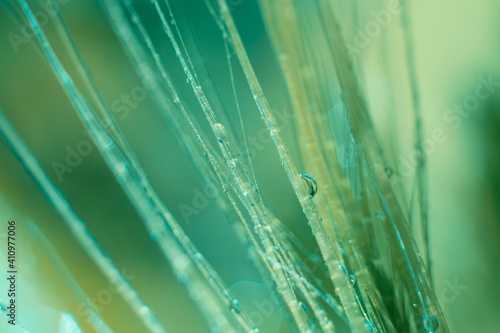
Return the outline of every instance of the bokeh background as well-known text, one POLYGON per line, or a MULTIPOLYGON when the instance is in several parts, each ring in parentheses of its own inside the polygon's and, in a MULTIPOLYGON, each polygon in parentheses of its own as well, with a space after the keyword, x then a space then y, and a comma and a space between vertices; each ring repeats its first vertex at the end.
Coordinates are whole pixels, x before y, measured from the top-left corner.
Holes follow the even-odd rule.
MULTIPOLYGON (((410 1, 414 49, 426 138, 431 138, 434 130, 441 129, 447 138, 428 151, 430 234, 436 292, 452 332, 499 332, 500 266, 500 43, 499 2, 493 0, 463 1, 410 1), (480 80, 493 80, 490 94, 468 113, 449 122, 449 110, 475 95, 480 80)), ((0 8, 0 106, 40 161, 50 178, 61 189, 102 247, 131 278, 132 284, 172 332, 204 332, 208 330, 200 314, 176 279, 93 144, 89 153, 68 163, 68 154, 88 147, 89 139, 54 74, 32 38, 26 37, 8 6, 17 7, 14 1, 4 1, 0 8), (72 171, 57 175, 54 162, 68 166, 72 171), (12 33, 22 36, 22 43, 13 42, 12 33)), ((86 0, 59 1, 59 7, 76 45, 106 103, 110 108, 157 191, 192 239, 240 300, 261 313, 254 300, 274 300, 271 291, 262 281, 230 224, 209 196, 184 150, 146 92, 139 95, 141 84, 110 26, 98 1, 86 0), (187 215, 183 209, 187 205, 195 210, 187 215)), ((49 309, 71 314, 85 333, 91 331, 70 291, 24 226, 33 221, 48 237, 69 269, 117 332, 140 332, 144 329, 117 294, 103 301, 109 284, 75 242, 66 226, 3 142, 0 146, 0 202, 2 255, 7 218, 18 220, 21 274, 19 320, 36 328, 33 332, 50 331, 49 309)), ((392 156, 395 172, 403 173, 412 142, 410 121, 404 108, 410 105, 400 18, 396 13, 385 28, 391 38, 385 49, 390 54, 380 55, 384 34, 373 37, 362 51, 362 83, 384 147, 397 147, 392 156), (402 109, 400 119, 388 119, 385 111, 387 94, 391 94, 402 109), (388 126, 397 126, 397 137, 388 134, 388 126), (383 62, 391 68, 391 74, 383 71, 383 62)), ((256 143, 253 159, 262 194, 274 213, 310 245, 310 232, 279 161, 279 157, 270 141, 259 137, 263 127, 239 67, 234 73, 246 128, 256 143)), ((294 128, 287 93, 261 18, 258 3, 253 0, 234 0, 228 2, 248 53, 265 92, 276 114, 292 155, 296 154, 294 128)), ((181 1, 183 23, 195 38, 185 39, 188 44, 197 43, 230 123, 238 125, 224 45, 218 29, 201 0, 181 1)), ((180 93, 203 125, 204 119, 175 55, 148 1, 134 1, 180 93)), ((42 2, 29 1, 33 11, 47 18, 43 28, 64 63, 69 63, 42 2)), ((386 3, 358 1, 356 10, 361 30, 386 3)), ((262 319, 269 332, 288 331, 277 306, 262 319)))

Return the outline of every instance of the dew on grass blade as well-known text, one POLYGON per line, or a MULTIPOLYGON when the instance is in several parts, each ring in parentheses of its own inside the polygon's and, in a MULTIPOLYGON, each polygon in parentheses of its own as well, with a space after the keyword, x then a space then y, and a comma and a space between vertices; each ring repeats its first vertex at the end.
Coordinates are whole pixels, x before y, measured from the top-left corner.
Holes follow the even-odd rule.
POLYGON ((141 313, 139 314, 145 315, 149 314, 150 310, 150 308, 146 306, 142 306, 139 311, 141 313))
POLYGON ((217 140, 221 143, 222 143, 227 140, 227 134, 223 125, 219 123, 217 123, 213 125, 213 129, 215 136, 216 134, 217 140))
POLYGON ((106 148, 110 150, 114 148, 115 147, 115 143, 111 140, 106 144, 106 148))
POLYGON ((346 267, 341 263, 339 261, 338 265, 340 269, 341 268, 343 272, 343 273, 347 275, 348 274, 347 271, 346 267))
POLYGON ((252 204, 256 204, 259 200, 259 193, 255 185, 251 183, 247 183, 243 192, 243 195, 249 199, 252 204))
POLYGON ((116 168, 118 174, 117 177, 117 181, 119 184, 123 184, 126 182, 127 178, 127 167, 125 163, 121 163, 117 166, 117 170, 116 168))
POLYGON ((306 182, 309 189, 309 193, 311 197, 314 197, 317 192, 318 188, 316 180, 311 176, 306 174, 300 174, 300 177, 306 182))
POLYGON ((390 167, 386 167, 385 170, 386 173, 389 179, 390 178, 393 176, 394 172, 392 168, 390 167))
POLYGON ((236 168, 238 164, 238 159, 236 158, 234 158, 229 161, 229 166, 231 169, 235 169, 236 168))
POLYGON ((230 306, 230 311, 234 313, 240 313, 240 305, 237 299, 233 299, 230 306))
POLYGON ((435 316, 431 315, 426 315, 423 319, 423 325, 426 332, 430 333, 434 333, 438 330, 439 326, 439 321, 435 316))
POLYGON ((296 301, 298 302, 298 306, 307 314, 308 314, 308 310, 306 305, 302 302, 300 301, 296 301))
POLYGON ((150 232, 150 236, 152 240, 157 241, 161 238, 161 231, 159 230, 153 230, 150 232))

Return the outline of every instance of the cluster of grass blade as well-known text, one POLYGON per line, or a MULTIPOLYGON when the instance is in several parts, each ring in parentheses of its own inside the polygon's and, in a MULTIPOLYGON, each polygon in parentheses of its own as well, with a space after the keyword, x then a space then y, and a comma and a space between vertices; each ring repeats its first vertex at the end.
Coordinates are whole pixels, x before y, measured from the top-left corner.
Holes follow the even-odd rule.
MULTIPOLYGON (((216 198, 218 206, 233 223, 261 273, 275 289, 291 330, 302 332, 393 332, 448 331, 411 232, 405 211, 401 208, 387 172, 386 163, 351 58, 344 46, 338 11, 333 1, 316 0, 311 3, 298 0, 259 0, 262 15, 292 102, 301 160, 292 157, 282 136, 278 123, 250 61, 235 23, 225 0, 198 2, 210 13, 223 41, 235 100, 246 149, 242 154, 235 138, 240 134, 227 121, 216 94, 207 94, 206 78, 200 78, 205 71, 199 60, 198 45, 188 47, 189 31, 180 31, 173 5, 182 6, 182 2, 152 0, 150 5, 158 17, 165 37, 171 45, 195 97, 212 131, 209 135, 203 133, 187 103, 183 101, 141 17, 130 0, 102 0, 103 10, 142 82, 152 82, 158 74, 162 83, 153 87, 150 93, 159 110, 186 150, 204 182, 223 189, 223 195, 216 198), (233 75, 232 54, 235 54, 264 125, 268 130, 286 173, 321 252, 322 272, 314 272, 305 265, 303 258, 311 255, 301 243, 273 213, 259 191, 259 182, 248 154, 248 145, 233 75), (320 273, 330 278, 329 283, 319 284, 316 277, 320 273), (303 165, 311 176, 299 174, 297 164, 303 165), (317 194, 311 188, 317 184, 320 190, 317 194), (210 143, 214 137, 217 143, 215 147, 210 143)), ((56 30, 72 60, 87 96, 77 86, 61 63, 25 0, 19 0, 19 4, 37 38, 40 47, 103 158, 144 223, 161 252, 204 316, 209 326, 222 332, 259 331, 210 264, 197 249, 154 189, 141 165, 102 99, 83 63, 60 16, 55 19, 56 30)), ((74 236, 108 278, 127 287, 122 294, 150 332, 166 332, 165 326, 140 298, 90 236, 83 223, 44 172, 33 155, 3 115, 0 119, 0 132, 7 143, 70 227, 74 236)), ((44 247, 57 264, 62 275, 77 286, 47 242, 43 239, 44 247)), ((96 313, 96 332, 111 331, 96 313)), ((81 288, 73 287, 74 293, 83 298, 81 288)), ((33 232, 43 238, 34 227, 33 232)))
POLYGON ((330 215, 330 219, 323 219, 325 230, 338 246, 337 252, 338 258, 343 258, 347 271, 356 275, 356 287, 343 290, 347 298, 359 304, 353 310, 363 309, 358 313, 377 325, 380 331, 398 331, 425 324, 428 331, 437 329, 428 325, 429 318, 439 318, 443 332, 446 328, 438 304, 411 234, 405 214, 400 207, 390 183, 390 175, 378 141, 352 65, 343 42, 339 25, 336 20, 335 6, 330 1, 318 1, 316 6, 308 6, 298 1, 262 1, 261 5, 269 32, 284 74, 297 117, 303 159, 320 184, 326 185, 316 204, 323 217, 330 215), (344 133, 329 133, 325 122, 336 123, 343 118, 329 112, 327 119, 322 115, 333 108, 345 118, 344 133), (345 170, 338 161, 346 155, 352 155, 345 170), (306 63, 310 72, 306 77, 302 71, 306 63), (291 15, 279 15, 284 10, 291 15), (345 103, 338 108, 339 101, 345 103))

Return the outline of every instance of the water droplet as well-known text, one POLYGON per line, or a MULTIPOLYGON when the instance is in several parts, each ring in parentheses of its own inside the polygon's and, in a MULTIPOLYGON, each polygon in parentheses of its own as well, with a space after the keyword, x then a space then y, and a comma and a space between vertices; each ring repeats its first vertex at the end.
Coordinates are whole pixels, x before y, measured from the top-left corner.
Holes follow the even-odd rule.
POLYGON ((243 195, 248 198, 251 202, 253 204, 255 204, 259 202, 259 193, 255 185, 251 183, 247 183, 243 192, 243 195))
POLYGON ((390 167, 386 167, 385 169, 386 175, 389 177, 387 178, 391 178, 393 176, 393 172, 394 173, 392 168, 390 167))
POLYGON ((349 276, 352 284, 355 284, 356 282, 356 280, 357 278, 355 274, 350 274, 349 276))
POLYGON ((235 299, 233 299, 231 303, 230 308, 231 312, 236 313, 240 313, 240 307, 239 302, 235 299))
POLYGON ((202 154, 205 156, 208 156, 208 149, 205 149, 202 154))
POLYGON ((235 169, 236 168, 238 164, 238 159, 236 158, 234 158, 229 161, 229 166, 231 169, 235 169))
POLYGON ((194 253, 196 254, 194 255, 197 260, 198 258, 198 260, 202 258, 203 257, 201 253, 200 252, 196 252, 198 253, 194 253))
POLYGON ((113 149, 115 147, 115 143, 112 141, 108 141, 110 142, 106 143, 106 148, 109 150, 113 149))
POLYGON ((416 308, 418 306, 416 305, 418 304, 414 303, 411 305, 416 308))
POLYGON ((118 173, 117 177, 117 181, 119 184, 123 184, 126 182, 127 178, 127 171, 126 173, 127 168, 126 164, 122 162, 117 167, 117 173, 118 173))
POLYGON ((143 306, 139 309, 139 313, 142 315, 147 315, 149 313, 150 309, 150 308, 146 306, 143 306))
POLYGON ((221 143, 222 143, 227 140, 227 135, 225 129, 223 125, 219 123, 217 123, 213 125, 213 129, 215 136, 216 134, 217 140, 221 143))
POLYGON ((325 323, 325 329, 328 331, 333 331, 334 326, 332 321, 326 317, 324 317, 325 323))
POLYGON ((173 264, 175 269, 182 271, 186 270, 189 266, 190 262, 186 255, 181 255, 174 260, 173 264))
POLYGON ((300 307, 301 307, 306 314, 308 314, 308 310, 306 306, 303 302, 299 301, 297 301, 299 306, 300 307))
POLYGON ((273 246, 273 249, 278 252, 279 252, 279 248, 275 246, 273 246))
POLYGON ((338 266, 339 264, 339 266, 342 270, 344 274, 347 274, 347 271, 345 267, 342 263, 339 262, 338 266))
POLYGON ((305 180, 309 189, 309 193, 311 197, 314 197, 317 192, 318 188, 316 180, 311 176, 306 174, 300 174, 300 177, 304 180, 305 180))
POLYGON ((152 230, 150 234, 151 239, 155 241, 159 240, 161 237, 161 231, 157 230, 152 230))
POLYGON ((423 319, 423 324, 424 328, 428 333, 432 333, 436 332, 439 326, 439 322, 437 318, 435 316, 431 315, 426 315, 423 319))

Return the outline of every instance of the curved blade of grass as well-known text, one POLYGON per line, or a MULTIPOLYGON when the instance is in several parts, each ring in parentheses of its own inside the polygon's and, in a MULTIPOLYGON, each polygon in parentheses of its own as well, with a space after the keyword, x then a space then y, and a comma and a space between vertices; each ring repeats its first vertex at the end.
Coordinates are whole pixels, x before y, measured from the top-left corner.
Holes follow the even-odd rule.
POLYGON ((29 221, 27 224, 28 231, 39 244, 52 263, 56 270, 63 279, 79 304, 85 304, 89 305, 89 311, 85 314, 88 316, 87 320, 88 322, 96 332, 103 333, 111 333, 113 332, 104 321, 99 314, 99 312, 73 275, 64 263, 51 243, 33 221, 29 221))
POLYGON ((50 180, 47 175, 43 170, 35 156, 31 152, 14 128, 5 117, 0 109, 0 134, 9 147, 44 194, 55 210, 59 213, 70 229, 76 239, 82 247, 91 258, 101 271, 117 288, 120 294, 127 302, 131 308, 151 332, 166 332, 156 316, 129 283, 113 262, 98 245, 87 229, 83 222, 72 209, 70 203, 66 200, 64 196, 50 180))
MULTIPOLYGON (((208 285, 207 280, 200 275, 198 262, 204 262, 204 258, 196 255, 198 252, 179 226, 172 215, 163 204, 146 178, 143 170, 134 161, 134 157, 128 158, 128 151, 120 149, 118 141, 116 145, 110 145, 113 141, 106 129, 94 113, 84 98, 74 85, 71 79, 60 63, 25 1, 21 1, 22 7, 29 20, 31 25, 43 47, 45 53, 54 70, 70 98, 79 116, 95 142, 101 154, 146 225, 153 238, 156 242, 165 258, 170 262, 179 281, 184 284, 211 326, 216 327, 228 332, 235 331, 237 327, 231 318, 238 317, 240 312, 231 310, 231 304, 225 304, 218 298, 217 293, 208 285)), ((213 271, 208 273, 214 275, 213 271)))
POLYGON ((414 53, 413 36, 409 5, 407 0, 401 1, 402 10, 402 14, 401 18, 403 26, 406 58, 411 90, 415 127, 415 149, 417 153, 417 178, 416 182, 417 186, 419 207, 420 213, 421 229, 423 236, 423 242, 427 268, 429 278, 432 284, 431 257, 429 244, 428 207, 427 182, 427 175, 426 154, 423 147, 424 136, 423 132, 422 115, 420 103, 420 98, 414 53))

